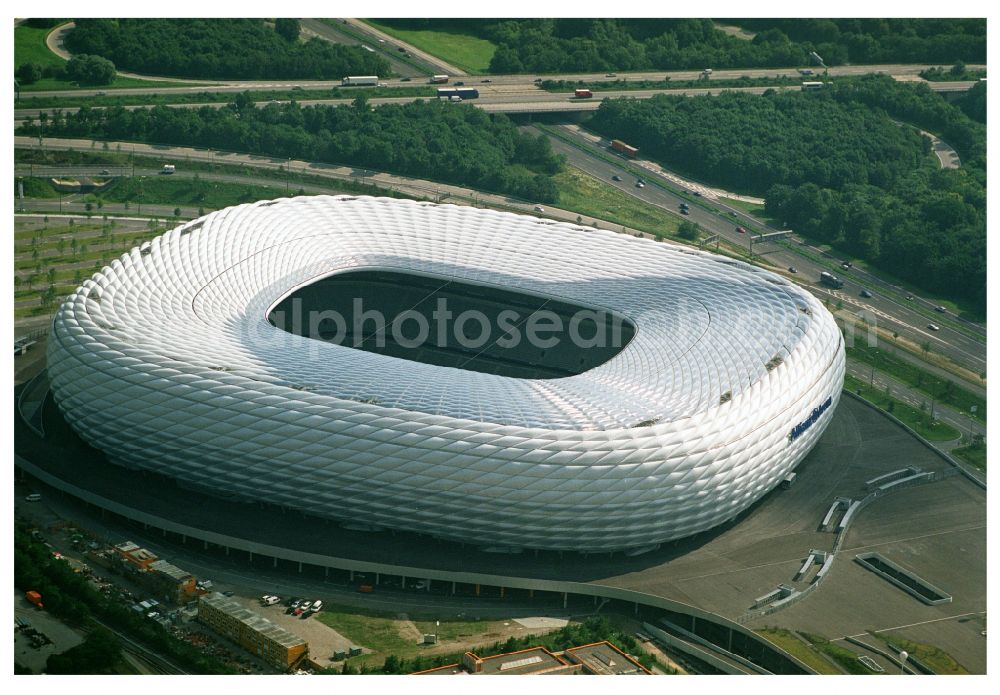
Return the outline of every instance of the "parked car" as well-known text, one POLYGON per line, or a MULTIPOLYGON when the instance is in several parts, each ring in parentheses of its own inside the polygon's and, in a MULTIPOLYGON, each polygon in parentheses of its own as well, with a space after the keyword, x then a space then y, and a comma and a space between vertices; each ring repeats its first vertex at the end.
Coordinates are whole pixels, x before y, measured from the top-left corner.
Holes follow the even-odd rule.
POLYGON ((621 176, 617 175, 613 175, 612 178, 613 181, 620 182, 623 180, 621 176))
POLYGON ((928 323, 927 328, 932 331, 939 331, 940 327, 935 324, 929 324, 928 323))
POLYGON ((688 215, 690 214, 688 209, 686 208, 681 208, 680 211, 682 215, 688 215))
POLYGON ((872 298, 873 294, 868 290, 867 289, 863 289, 859 295, 863 298, 872 298))
POLYGON ((234 596, 235 592, 231 590, 227 590, 222 592, 223 596, 230 597, 234 596))
POLYGON ((323 604, 321 600, 317 600, 312 603, 311 607, 311 611, 318 612, 322 610, 323 604))
POLYGON ((797 269, 793 266, 788 268, 788 272, 792 273, 793 274, 797 274, 797 269))

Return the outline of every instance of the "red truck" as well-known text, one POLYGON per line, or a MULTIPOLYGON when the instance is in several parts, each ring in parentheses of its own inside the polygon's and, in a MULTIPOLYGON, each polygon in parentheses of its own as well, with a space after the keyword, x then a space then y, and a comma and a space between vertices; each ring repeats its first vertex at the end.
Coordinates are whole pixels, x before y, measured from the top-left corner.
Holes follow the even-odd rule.
POLYGON ((612 140, 611 147, 615 150, 624 154, 629 157, 634 158, 637 156, 638 149, 627 144, 620 140, 612 140))
POLYGON ((593 98, 593 92, 589 89, 576 89, 574 96, 576 98, 593 98))
POLYGON ((44 607, 41 599, 41 595, 36 591, 27 591, 25 595, 28 601, 40 609, 44 607))

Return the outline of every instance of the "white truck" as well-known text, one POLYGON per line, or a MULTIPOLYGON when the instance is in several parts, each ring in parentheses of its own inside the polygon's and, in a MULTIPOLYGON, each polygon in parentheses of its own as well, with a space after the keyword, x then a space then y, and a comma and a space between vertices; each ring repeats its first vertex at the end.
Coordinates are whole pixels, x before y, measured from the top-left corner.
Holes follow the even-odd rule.
POLYGON ((349 76, 342 78, 342 86, 377 86, 379 81, 378 76, 349 76))

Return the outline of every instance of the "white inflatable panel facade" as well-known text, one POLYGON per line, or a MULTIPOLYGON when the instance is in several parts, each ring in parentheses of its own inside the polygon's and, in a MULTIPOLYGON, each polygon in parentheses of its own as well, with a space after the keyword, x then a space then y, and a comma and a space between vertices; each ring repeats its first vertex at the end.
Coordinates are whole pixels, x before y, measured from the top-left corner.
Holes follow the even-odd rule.
POLYGON ((180 226, 119 258, 86 282, 58 309, 49 341, 48 366, 55 401, 74 430, 118 464, 167 474, 186 486, 224 496, 274 503, 358 524, 412 531, 483 546, 605 551, 644 547, 706 530, 735 516, 778 484, 812 448, 832 417, 843 383, 845 361, 842 336, 830 313, 813 296, 774 274, 722 256, 533 217, 467 207, 368 197, 320 196, 266 201, 229 208, 180 226), (335 273, 370 268, 428 274, 533 293, 618 312, 636 325, 636 335, 619 354, 587 372, 559 379, 524 379, 431 365, 326 343, 286 332, 267 322, 267 311, 293 290, 335 273))

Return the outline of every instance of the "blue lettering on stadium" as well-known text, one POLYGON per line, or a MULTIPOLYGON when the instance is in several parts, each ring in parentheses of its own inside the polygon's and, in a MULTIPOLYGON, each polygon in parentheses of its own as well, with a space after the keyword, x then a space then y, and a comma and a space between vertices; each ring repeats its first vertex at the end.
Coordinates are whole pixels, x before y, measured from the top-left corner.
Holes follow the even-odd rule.
POLYGON ((790 441, 794 441, 812 426, 832 404, 832 396, 826 399, 821 405, 813 409, 809 417, 799 424, 793 427, 788 437, 790 441))

